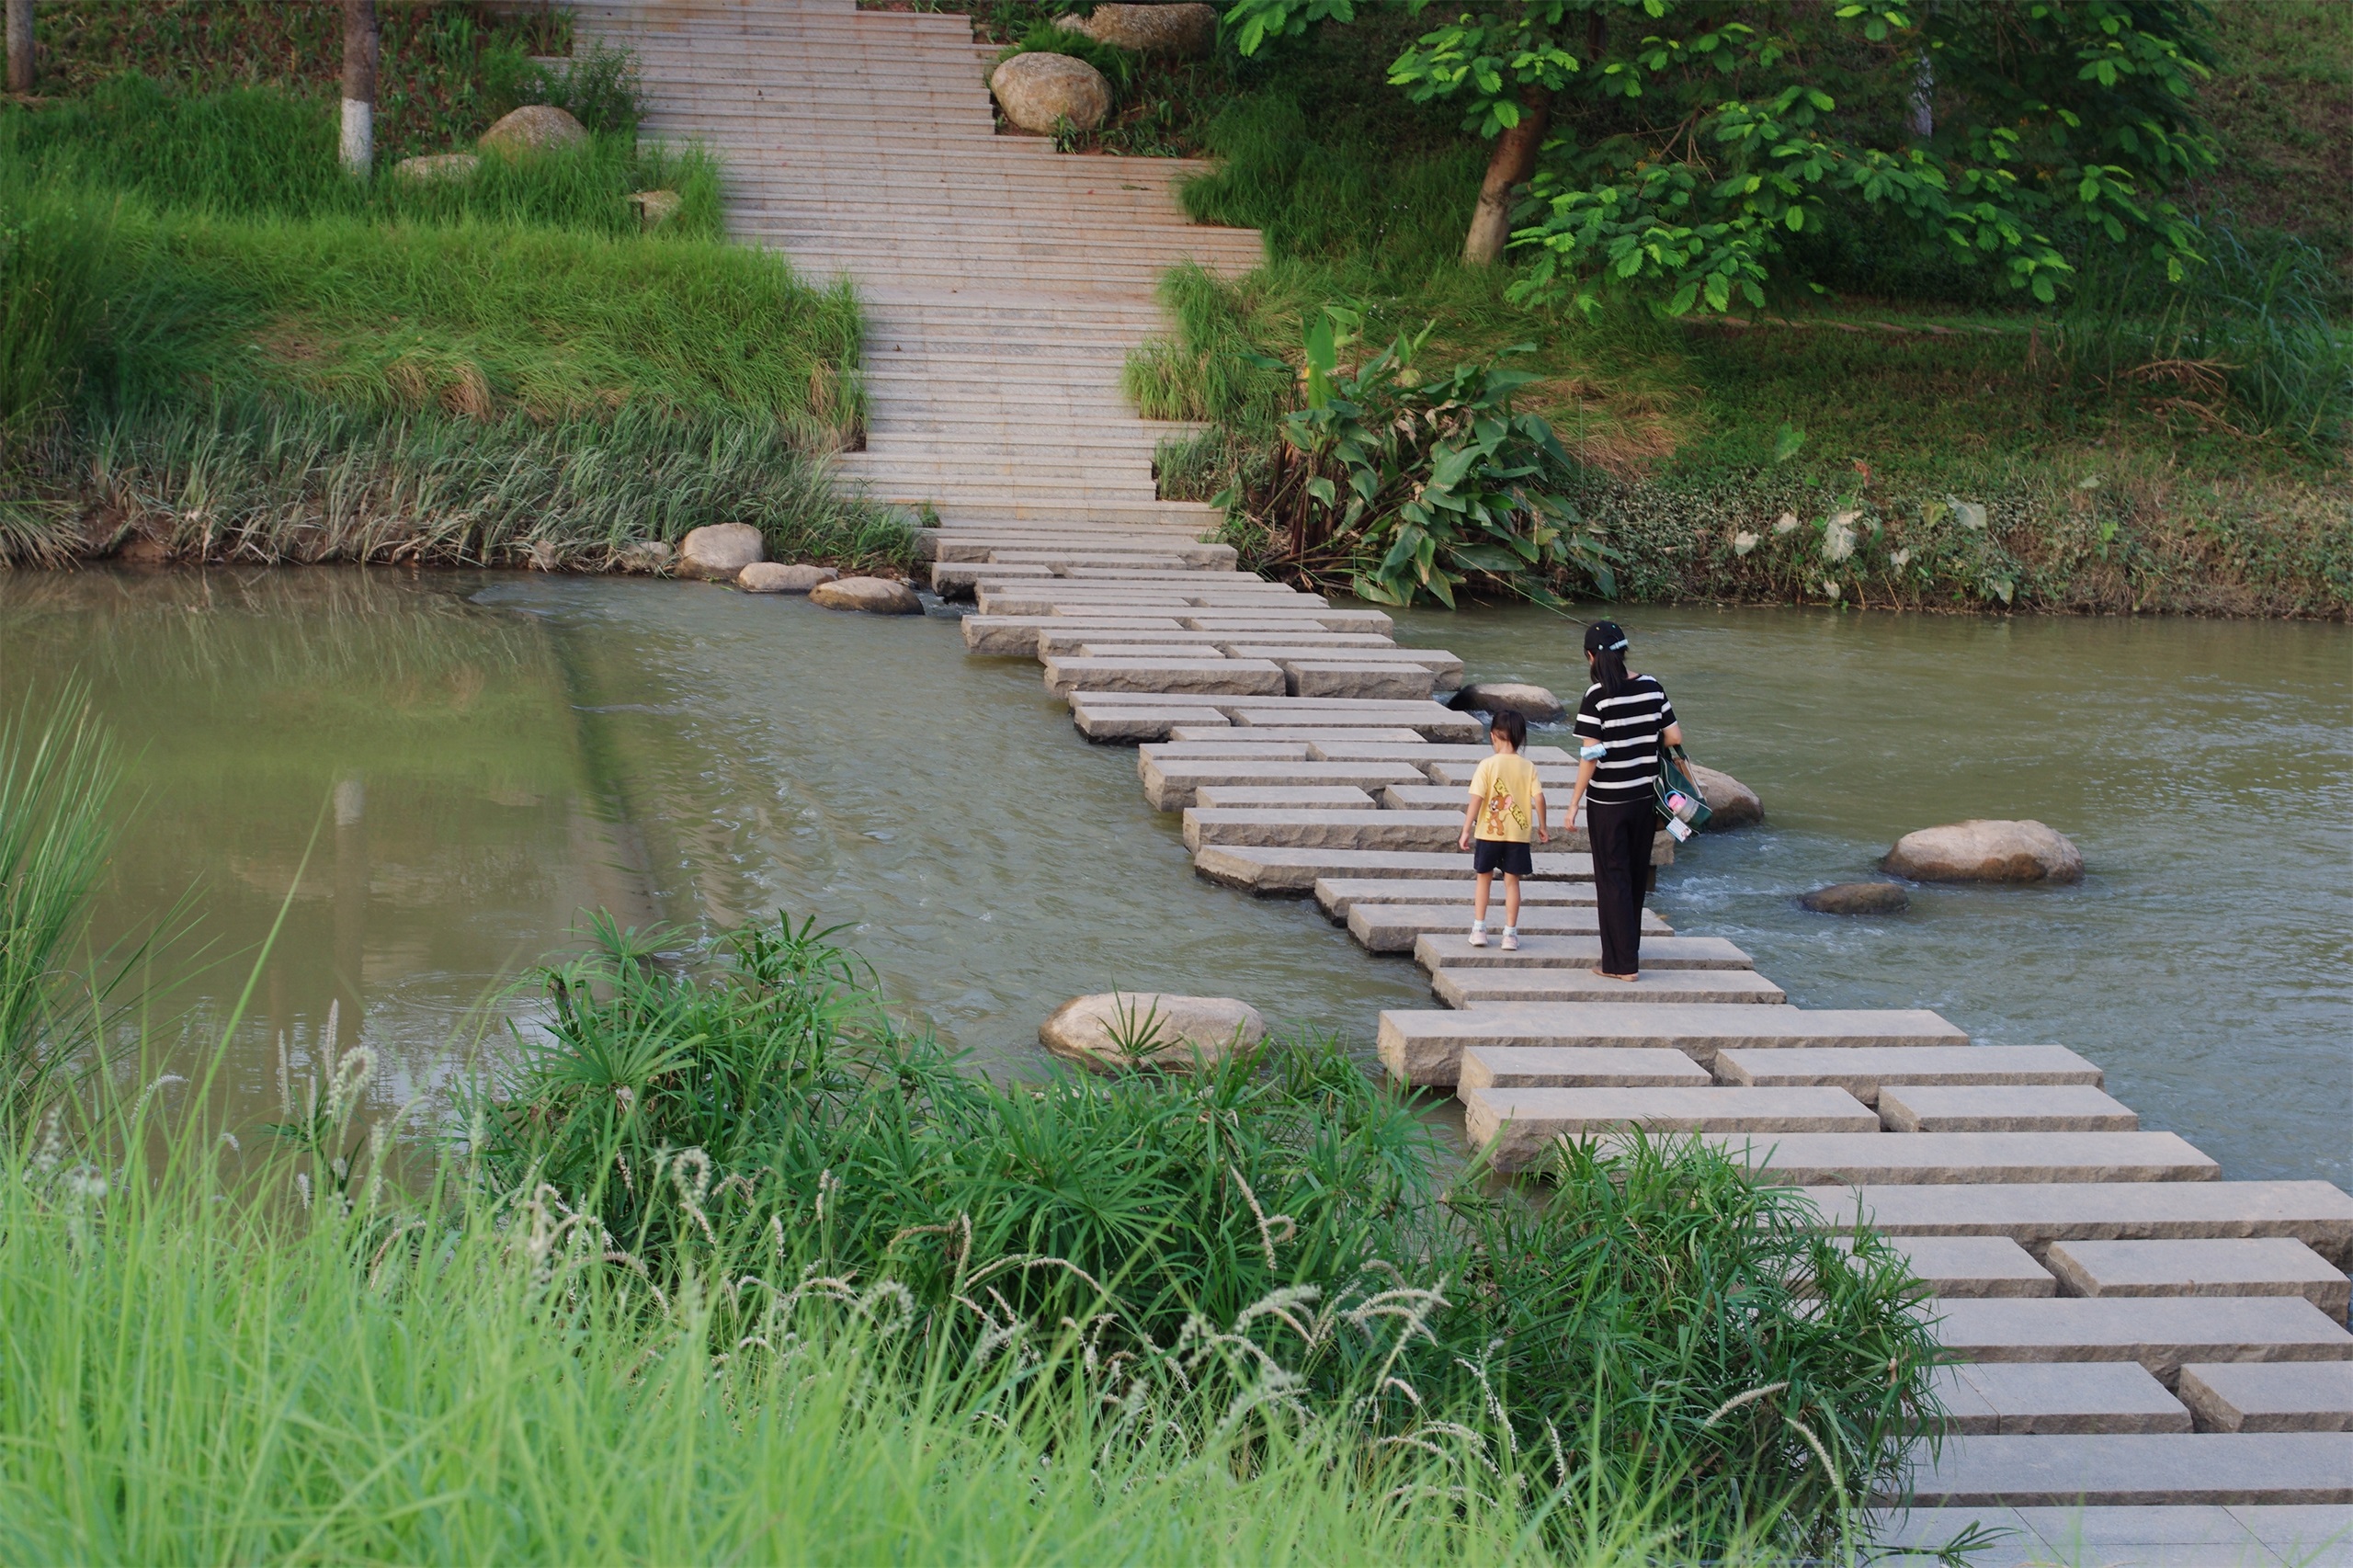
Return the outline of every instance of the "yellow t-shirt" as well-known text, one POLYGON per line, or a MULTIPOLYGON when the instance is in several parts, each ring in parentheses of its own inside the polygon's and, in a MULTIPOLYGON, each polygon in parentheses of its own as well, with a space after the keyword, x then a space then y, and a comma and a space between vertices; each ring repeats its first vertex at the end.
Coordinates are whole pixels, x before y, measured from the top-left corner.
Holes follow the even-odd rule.
POLYGON ((1480 762, 1468 790, 1472 800, 1485 799, 1475 824, 1474 837, 1485 840, 1527 843, 1533 839, 1533 808, 1540 789, 1535 765, 1518 755, 1495 754, 1480 762))

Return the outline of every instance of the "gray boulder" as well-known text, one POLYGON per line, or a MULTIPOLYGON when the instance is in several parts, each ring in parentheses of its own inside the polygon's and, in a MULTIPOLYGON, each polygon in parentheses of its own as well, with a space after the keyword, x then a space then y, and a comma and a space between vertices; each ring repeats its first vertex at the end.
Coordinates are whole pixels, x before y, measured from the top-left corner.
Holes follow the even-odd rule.
POLYGON ((680 575, 715 581, 731 580, 745 566, 764 560, 764 542, 759 529, 747 524, 729 523, 705 526, 688 532, 681 543, 677 571, 680 575))
POLYGON ((922 614, 923 606, 918 596, 904 584, 882 578, 858 576, 842 578, 815 585, 810 591, 811 603, 833 609, 892 615, 922 614))
POLYGON ((580 121, 565 110, 548 105, 531 105, 518 108, 498 120, 478 139, 478 146, 514 158, 581 145, 587 142, 590 134, 580 121))
POLYGON ((1042 134, 1052 134, 1063 119, 1081 131, 1098 126, 1110 111, 1112 96, 1108 82, 1093 66, 1068 55, 1035 51, 1015 55, 997 66, 990 78, 990 87, 1009 121, 1020 129, 1042 134))
POLYGON ((451 153, 410 157, 399 161, 392 170, 395 178, 413 184, 463 183, 472 177, 479 169, 481 159, 477 154, 469 153, 451 153))
POLYGON ((1235 999, 1146 993, 1108 993, 1076 997, 1057 1009, 1040 1028, 1040 1041, 1053 1054, 1102 1072, 1152 1069, 1188 1071, 1218 1064, 1235 1052, 1256 1047, 1267 1035, 1265 1021, 1256 1009, 1235 999))
POLYGON ((807 594, 819 585, 837 580, 839 574, 835 568, 765 562, 756 562, 742 568, 734 577, 735 585, 742 591, 758 594, 807 594))
POLYGON ((1210 52, 1217 33, 1216 7, 1192 0, 1179 4, 1099 4, 1088 17, 1063 16, 1057 25, 1103 42, 1143 53, 1195 59, 1210 52))
POLYGON ((1711 813, 1706 831, 1722 831, 1763 822, 1764 813, 1759 796, 1729 774, 1692 763, 1689 771, 1711 813))
POLYGON ((1908 909, 1908 894, 1901 885, 1891 882, 1847 882, 1818 888, 1799 898, 1801 907, 1813 912, 1838 915, 1895 914, 1908 909))
POLYGON ((1515 710, 1531 723, 1555 722, 1567 715, 1566 708, 1552 691, 1535 684, 1515 682, 1475 682, 1461 687, 1450 703, 1456 710, 1495 713, 1515 710))
POLYGON ((2078 882, 2084 875, 2084 860, 2076 846, 2062 834, 2037 820, 1971 820, 1914 832, 1900 838, 1881 863, 1882 871, 1924 881, 2078 882))

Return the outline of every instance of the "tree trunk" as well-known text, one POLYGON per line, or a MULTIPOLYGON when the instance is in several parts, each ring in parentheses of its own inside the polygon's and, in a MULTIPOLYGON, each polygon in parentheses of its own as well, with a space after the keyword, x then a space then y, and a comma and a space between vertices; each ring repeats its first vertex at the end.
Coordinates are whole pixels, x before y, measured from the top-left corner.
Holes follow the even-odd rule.
POLYGON ((1487 266, 1498 261, 1508 239, 1513 190, 1529 178, 1549 126, 1551 94, 1533 87, 1522 91, 1520 121, 1501 135, 1491 159, 1463 249, 1463 261, 1470 266, 1487 266))
POLYGON ((33 0, 6 0, 6 23, 8 90, 13 93, 28 94, 34 90, 37 77, 36 69, 33 0))
POLYGON ((342 0, 344 32, 340 158, 346 172, 364 177, 371 171, 373 148, 373 121, 377 90, 379 36, 375 0, 342 0))

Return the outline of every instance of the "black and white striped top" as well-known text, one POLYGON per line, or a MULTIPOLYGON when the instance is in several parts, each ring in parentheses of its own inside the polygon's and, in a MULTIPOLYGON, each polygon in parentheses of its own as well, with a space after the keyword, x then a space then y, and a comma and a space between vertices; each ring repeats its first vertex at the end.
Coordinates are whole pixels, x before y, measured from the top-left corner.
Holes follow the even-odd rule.
POLYGON ((1601 741, 1608 751, 1597 763, 1586 799, 1594 803, 1623 803, 1652 799, 1663 731, 1677 722, 1675 711, 1660 683, 1649 675, 1633 676, 1626 692, 1615 699, 1604 699, 1599 683, 1590 685, 1584 695, 1573 728, 1583 742, 1601 741))

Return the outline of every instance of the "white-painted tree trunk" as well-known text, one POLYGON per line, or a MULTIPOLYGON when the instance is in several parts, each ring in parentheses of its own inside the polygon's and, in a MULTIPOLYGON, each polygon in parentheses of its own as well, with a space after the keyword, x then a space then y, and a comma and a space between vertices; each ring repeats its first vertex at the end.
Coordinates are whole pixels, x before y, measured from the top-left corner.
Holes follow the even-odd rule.
POLYGON ((365 177, 371 170, 373 148, 373 103, 363 100, 344 98, 341 107, 340 161, 347 172, 365 177))
POLYGON ((378 61, 380 43, 375 0, 342 0, 344 28, 340 162, 347 172, 364 178, 371 172, 373 151, 373 111, 378 94, 378 61))

